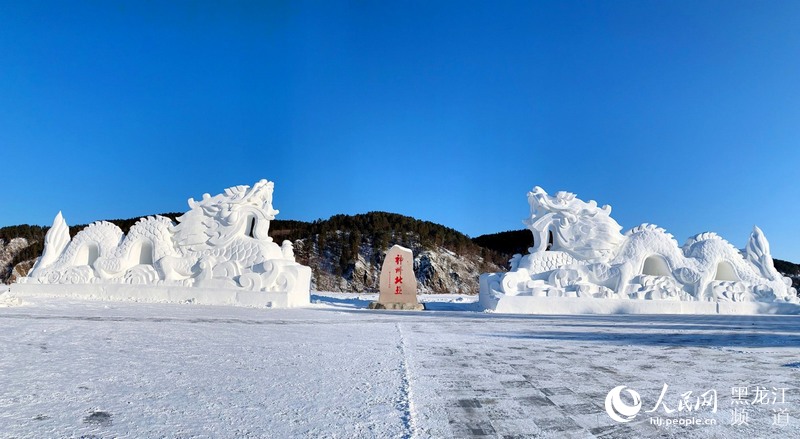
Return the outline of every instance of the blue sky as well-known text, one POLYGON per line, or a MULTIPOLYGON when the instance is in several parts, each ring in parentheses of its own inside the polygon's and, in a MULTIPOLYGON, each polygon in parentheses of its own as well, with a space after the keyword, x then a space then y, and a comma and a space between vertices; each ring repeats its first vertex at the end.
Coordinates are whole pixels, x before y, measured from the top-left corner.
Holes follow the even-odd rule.
POLYGON ((282 2, 0 1, 0 146, 4 191, 0 226, 24 223, 48 225, 60 209, 70 224, 186 210, 186 199, 267 178, 276 182, 274 203, 282 219, 310 220, 382 209, 444 224, 473 236, 518 228, 528 212, 526 193, 536 184, 551 192, 566 190, 614 207, 612 214, 626 230, 645 221, 665 227, 682 243, 688 236, 711 229, 743 248, 754 223, 764 229, 776 257, 800 262, 798 175, 800 149, 800 1, 714 1, 282 2))

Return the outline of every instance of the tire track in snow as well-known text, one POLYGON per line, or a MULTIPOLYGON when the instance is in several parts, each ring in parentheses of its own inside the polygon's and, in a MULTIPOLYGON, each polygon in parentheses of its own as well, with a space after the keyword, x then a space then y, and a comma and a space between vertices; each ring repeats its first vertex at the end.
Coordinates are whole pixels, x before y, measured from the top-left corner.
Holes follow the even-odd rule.
POLYGON ((403 436, 404 439, 408 439, 417 437, 416 427, 414 418, 414 414, 412 394, 410 387, 410 375, 408 363, 406 355, 406 342, 399 322, 395 324, 399 337, 399 341, 397 346, 401 359, 401 377, 400 394, 399 399, 396 407, 401 410, 402 414, 401 418, 406 432, 403 436))

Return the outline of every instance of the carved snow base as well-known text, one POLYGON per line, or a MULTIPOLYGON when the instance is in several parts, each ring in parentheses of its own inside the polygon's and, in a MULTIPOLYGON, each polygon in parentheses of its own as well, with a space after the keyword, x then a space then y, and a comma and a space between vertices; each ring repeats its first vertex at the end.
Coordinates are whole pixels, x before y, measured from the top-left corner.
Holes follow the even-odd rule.
POLYGON ((553 315, 586 314, 699 314, 748 315, 759 314, 782 315, 800 315, 800 305, 784 302, 697 302, 674 300, 649 300, 577 297, 555 297, 522 295, 512 296, 488 293, 488 284, 492 281, 491 277, 497 277, 501 274, 481 274, 479 302, 482 308, 498 313, 553 315))
POLYGON ((308 306, 310 302, 309 294, 311 271, 309 267, 302 267, 294 289, 290 291, 252 291, 241 288, 220 288, 188 287, 177 285, 142 285, 98 283, 92 284, 50 284, 20 283, 11 285, 11 294, 17 297, 33 296, 56 297, 65 297, 81 299, 116 301, 129 301, 151 303, 186 303, 204 305, 223 305, 266 308, 287 308, 308 306))
POLYGON ((697 314, 750 315, 759 314, 782 315, 800 315, 800 306, 788 303, 762 303, 758 302, 726 303, 698 302, 669 302, 643 301, 619 299, 596 299, 562 298, 512 296, 499 299, 494 305, 486 304, 482 301, 482 306, 497 313, 553 315, 588 314, 697 314))
POLYGON ((390 310, 413 311, 420 311, 425 310, 424 304, 420 303, 411 303, 405 302, 391 303, 371 302, 368 306, 369 309, 382 310, 390 310))

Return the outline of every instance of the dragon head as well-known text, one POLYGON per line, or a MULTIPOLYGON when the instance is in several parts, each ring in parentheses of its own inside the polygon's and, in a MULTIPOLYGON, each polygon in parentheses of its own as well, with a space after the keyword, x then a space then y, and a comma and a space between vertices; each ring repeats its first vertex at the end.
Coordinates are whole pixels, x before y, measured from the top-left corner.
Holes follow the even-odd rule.
POLYGON ((528 195, 531 215, 524 222, 534 235, 534 245, 529 251, 534 252, 550 250, 567 252, 577 259, 583 259, 589 261, 606 261, 612 258, 624 238, 620 232, 622 227, 610 216, 611 207, 607 205, 599 208, 594 200, 586 202, 579 199, 572 193, 561 191, 552 196, 537 186, 528 195))
POLYGON ((199 202, 191 198, 187 201, 191 209, 177 219, 178 223, 173 228, 175 242, 178 247, 194 251, 202 251, 214 247, 224 247, 237 238, 248 237, 258 241, 267 242, 273 241, 268 235, 270 222, 280 212, 272 207, 273 182, 262 179, 252 186, 241 185, 225 189, 224 193, 212 197, 207 192, 199 202))

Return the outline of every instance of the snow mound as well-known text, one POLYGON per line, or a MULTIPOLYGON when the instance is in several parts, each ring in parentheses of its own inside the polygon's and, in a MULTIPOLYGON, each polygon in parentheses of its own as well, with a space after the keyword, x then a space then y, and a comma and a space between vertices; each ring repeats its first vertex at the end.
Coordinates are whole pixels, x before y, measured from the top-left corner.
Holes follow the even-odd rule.
POLYGON ((0 293, 0 308, 18 306, 22 305, 22 301, 18 298, 11 295, 8 291, 4 291, 6 292, 0 293))

